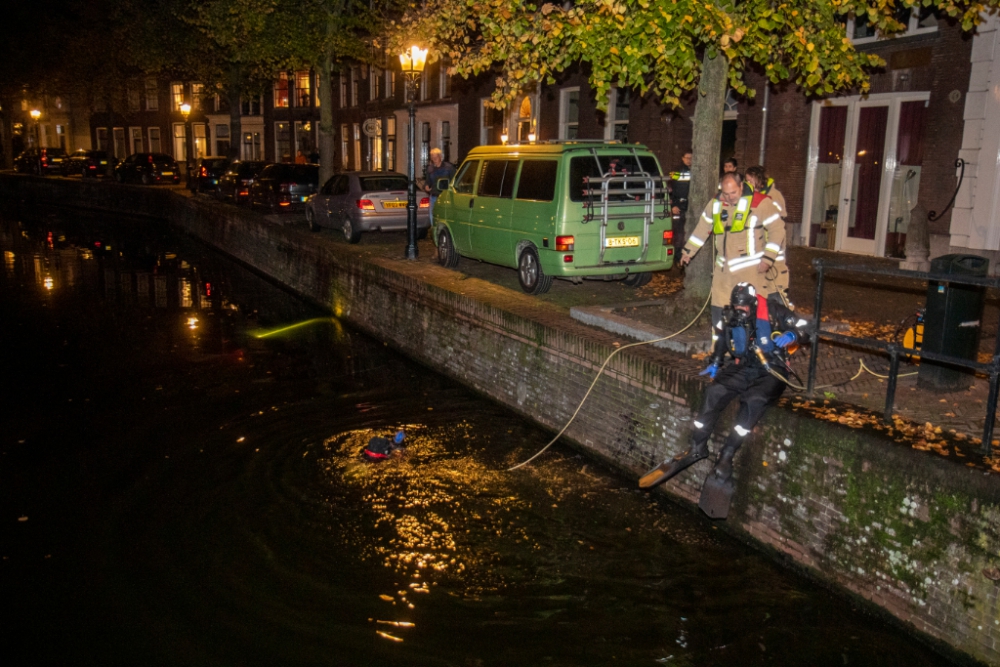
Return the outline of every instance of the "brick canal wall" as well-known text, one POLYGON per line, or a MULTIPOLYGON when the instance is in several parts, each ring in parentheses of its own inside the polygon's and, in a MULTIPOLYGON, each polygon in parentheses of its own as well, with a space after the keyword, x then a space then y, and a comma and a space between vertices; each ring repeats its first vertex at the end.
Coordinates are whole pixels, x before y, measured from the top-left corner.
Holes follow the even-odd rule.
MULTIPOLYGON (((782 554, 815 576, 865 598, 926 635, 986 663, 1000 664, 998 588, 992 578, 1000 578, 1000 486, 996 475, 896 443, 880 433, 818 420, 790 402, 771 410, 737 459, 738 493, 725 528, 782 554)), ((33 202, 109 210, 167 220, 255 268, 430 367, 452 377, 553 431, 567 422, 603 360, 615 349, 613 335, 586 327, 535 299, 468 280, 440 267, 365 256, 362 249, 311 235, 301 227, 283 227, 247 211, 159 189, 0 175, 0 203, 33 202)), ((616 356, 566 436, 579 448, 634 477, 682 446, 703 385, 696 377, 698 363, 651 347, 638 347, 616 356)), ((668 493, 695 503, 709 463, 703 462, 665 487, 668 493)))

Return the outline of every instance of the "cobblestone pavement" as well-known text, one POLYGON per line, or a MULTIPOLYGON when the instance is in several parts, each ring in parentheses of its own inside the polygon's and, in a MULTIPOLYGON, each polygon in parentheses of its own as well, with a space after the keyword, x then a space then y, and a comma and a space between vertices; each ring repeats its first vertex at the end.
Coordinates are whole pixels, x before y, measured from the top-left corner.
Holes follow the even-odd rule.
MULTIPOLYGON (((969 376, 968 386, 960 391, 946 392, 918 387, 915 361, 902 362, 893 413, 910 425, 898 421, 888 430, 912 440, 917 449, 931 448, 946 455, 974 457, 983 431, 988 385, 986 378, 969 376)), ((886 390, 887 356, 856 348, 823 342, 817 361, 817 395, 809 402, 799 390, 787 391, 785 401, 816 411, 818 417, 855 425, 878 427, 885 407, 886 390)), ((921 281, 829 271, 826 276, 823 311, 824 325, 853 336, 891 340, 926 299, 926 285, 921 281)), ((685 325, 668 318, 661 307, 683 290, 683 275, 675 270, 657 274, 647 286, 635 290, 618 281, 588 280, 579 285, 557 280, 547 294, 528 298, 540 314, 547 312, 565 314, 575 306, 605 306, 642 322, 668 335, 685 325)), ((802 315, 812 315, 815 298, 815 271, 811 262, 816 258, 845 263, 896 268, 898 261, 795 247, 788 250, 792 279, 790 295, 802 315)), ((515 305, 523 311, 526 303, 514 270, 463 258, 455 270, 458 281, 470 280, 470 293, 498 306, 515 305)), ((400 261, 411 272, 435 265, 435 246, 428 240, 418 241, 419 257, 414 263, 404 260, 405 233, 366 233, 356 249, 360 256, 400 261)), ((992 354, 1000 311, 1000 296, 987 292, 980 360, 988 361, 992 354)), ((808 369, 808 347, 793 356, 792 367, 804 384, 808 369)), ((306 227, 302 213, 266 216, 275 223, 306 227)), ((324 229, 317 238, 337 243, 347 243, 338 231, 324 229)))

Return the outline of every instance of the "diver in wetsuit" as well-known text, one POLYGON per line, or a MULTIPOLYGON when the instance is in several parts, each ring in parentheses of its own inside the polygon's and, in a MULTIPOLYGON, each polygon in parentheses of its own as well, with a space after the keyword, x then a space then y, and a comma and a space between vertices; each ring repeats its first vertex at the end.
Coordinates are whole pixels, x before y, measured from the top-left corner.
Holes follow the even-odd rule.
POLYGON ((669 479, 694 463, 709 456, 708 441, 721 413, 734 398, 740 398, 740 406, 734 425, 721 450, 717 461, 705 481, 699 506, 712 518, 725 518, 735 489, 732 479, 733 457, 747 436, 771 404, 777 400, 785 389, 785 383, 771 372, 787 378, 786 349, 802 337, 806 322, 780 304, 770 303, 748 283, 742 282, 733 288, 729 305, 723 308, 722 316, 714 325, 717 337, 709 366, 701 373, 714 379, 705 392, 703 404, 694 424, 695 428, 688 449, 665 461, 645 474, 639 481, 640 488, 651 488, 669 479), (733 359, 733 363, 725 365, 727 355, 733 359))
POLYGON ((390 458, 394 453, 405 449, 404 441, 405 435, 404 431, 399 430, 391 440, 380 436, 372 437, 362 453, 363 458, 369 461, 376 461, 390 458))

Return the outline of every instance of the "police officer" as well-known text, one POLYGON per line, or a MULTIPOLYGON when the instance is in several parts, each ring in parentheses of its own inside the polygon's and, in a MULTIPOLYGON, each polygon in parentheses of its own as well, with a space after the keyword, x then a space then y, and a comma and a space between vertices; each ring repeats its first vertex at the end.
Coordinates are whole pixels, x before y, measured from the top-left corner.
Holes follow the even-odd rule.
POLYGON ((763 166, 758 165, 747 168, 745 177, 747 182, 756 192, 770 197, 781 217, 781 221, 767 226, 766 243, 781 239, 778 253, 772 266, 767 270, 764 291, 768 299, 774 302, 781 303, 791 309, 795 309, 787 293, 789 285, 789 273, 786 261, 786 245, 785 222, 787 211, 784 198, 780 191, 775 187, 773 179, 768 177, 763 166))
POLYGON ((740 405, 734 425, 721 450, 716 463, 703 485, 700 507, 714 518, 725 518, 735 488, 732 481, 732 461, 743 441, 766 411, 783 393, 787 376, 786 349, 803 335, 807 323, 779 304, 771 304, 748 283, 740 283, 733 288, 729 303, 716 323, 716 340, 709 366, 701 373, 714 379, 706 390, 701 410, 693 423, 695 427, 687 450, 665 461, 645 474, 639 481, 640 488, 651 488, 669 479, 694 463, 709 456, 708 441, 721 414, 731 401, 738 397, 740 405), (725 365, 727 355, 735 362, 725 365))
POLYGON ((692 150, 686 150, 682 155, 680 168, 676 171, 670 173, 671 204, 672 208, 674 238, 676 243, 683 241, 685 220, 688 205, 692 158, 692 150))
POLYGON ((765 242, 765 228, 780 220, 780 216, 771 199, 765 196, 755 197, 749 187, 745 188, 738 174, 729 173, 722 176, 719 193, 705 208, 682 251, 679 264, 685 267, 712 236, 715 240, 716 256, 712 286, 712 323, 717 322, 723 307, 728 304, 731 292, 736 283, 745 282, 753 284, 758 291, 762 291, 766 272, 776 259, 782 238, 776 243, 765 242))

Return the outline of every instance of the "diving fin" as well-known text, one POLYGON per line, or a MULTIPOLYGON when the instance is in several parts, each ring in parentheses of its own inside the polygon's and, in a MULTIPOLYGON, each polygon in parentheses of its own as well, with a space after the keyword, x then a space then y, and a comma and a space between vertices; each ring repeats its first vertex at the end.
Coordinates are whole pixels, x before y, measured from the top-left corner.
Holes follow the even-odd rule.
POLYGON ((708 450, 707 443, 694 444, 686 451, 666 460, 643 475, 639 481, 639 487, 645 489, 654 487, 666 481, 696 462, 708 457, 708 450))
POLYGON ((725 477, 719 475, 714 468, 704 481, 699 502, 700 509, 713 519, 723 519, 727 518, 733 496, 735 492, 735 485, 732 475, 725 477))

